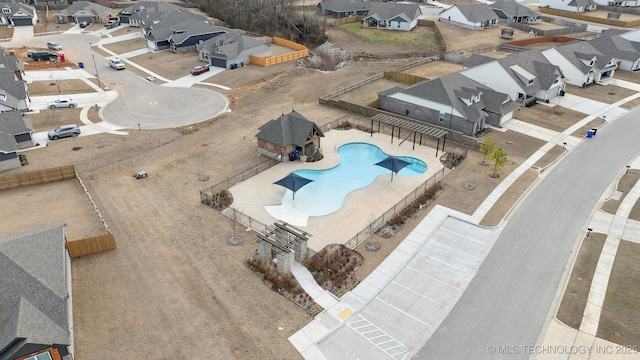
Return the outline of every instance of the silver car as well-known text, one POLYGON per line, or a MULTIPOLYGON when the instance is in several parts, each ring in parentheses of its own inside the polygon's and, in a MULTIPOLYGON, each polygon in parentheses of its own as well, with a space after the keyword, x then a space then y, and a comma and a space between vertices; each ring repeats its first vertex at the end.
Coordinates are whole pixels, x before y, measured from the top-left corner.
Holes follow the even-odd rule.
POLYGON ((113 58, 108 60, 110 66, 115 69, 118 70, 124 70, 125 68, 125 64, 120 59, 116 58, 113 58))
POLYGON ((79 126, 74 124, 67 124, 69 125, 64 125, 57 128, 53 130, 48 132, 48 138, 51 140, 56 140, 63 137, 67 137, 71 136, 74 137, 78 136, 81 132, 79 126))
POLYGON ((51 41, 49 42, 47 42, 47 47, 52 50, 62 50, 62 46, 59 43, 51 41))
POLYGON ((48 108, 52 109, 57 108, 73 108, 77 106, 77 102, 70 98, 60 98, 60 99, 50 102, 47 104, 48 108))

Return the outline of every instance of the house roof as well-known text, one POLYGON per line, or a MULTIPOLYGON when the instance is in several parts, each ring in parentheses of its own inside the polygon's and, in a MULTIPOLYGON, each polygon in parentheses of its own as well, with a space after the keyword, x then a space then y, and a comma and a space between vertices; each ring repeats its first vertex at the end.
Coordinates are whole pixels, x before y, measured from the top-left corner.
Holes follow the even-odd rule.
POLYGON ((388 20, 396 18, 400 18, 406 22, 411 22, 416 19, 420 18, 422 14, 419 6, 415 4, 391 3, 387 2, 385 3, 371 3, 369 6, 368 17, 372 17, 378 20, 388 20))
MULTIPOLYGON (((189 12, 182 9, 175 9, 165 12, 145 12, 141 20, 142 26, 151 30, 146 37, 156 40, 168 40, 174 35, 174 30, 184 30, 188 35, 201 33, 208 30, 217 29, 206 23, 206 17, 189 12), (204 25, 208 27, 207 29, 204 25)), ((185 39, 185 35, 173 38, 173 40, 179 43, 185 39)))
POLYGON ((228 32, 207 40, 202 43, 200 50, 205 49, 210 55, 208 56, 215 58, 221 58, 232 59, 236 57, 244 50, 267 44, 259 40, 233 32, 228 32))
POLYGON ((325 0, 316 5, 324 10, 328 10, 334 12, 346 12, 357 11, 368 10, 371 2, 365 1, 358 1, 336 0, 325 0))
POLYGON ((172 33, 169 38, 171 42, 176 44, 180 44, 192 36, 196 35, 207 34, 216 34, 214 33, 222 34, 226 33, 228 29, 221 27, 217 26, 213 26, 203 22, 195 21, 191 20, 182 22, 173 26, 171 30, 174 31, 181 31, 183 32, 172 33))
POLYGON ((4 48, 0 47, 0 68, 7 68, 13 70, 14 72, 19 71, 24 71, 24 63, 18 59, 15 55, 7 55, 4 48))
POLYGON ((584 7, 586 8, 592 6, 597 6, 597 3, 593 0, 571 0, 568 4, 568 6, 580 7, 584 7))
POLYGON ((314 129, 322 136, 324 136, 321 130, 312 122, 296 111, 293 111, 287 114, 283 114, 275 120, 271 120, 259 128, 260 132, 254 136, 258 138, 282 147, 293 145, 303 147, 314 129))
POLYGON ((0 358, 11 357, 11 353, 17 349, 13 346, 9 347, 16 339, 28 344, 57 344, 70 345, 70 337, 67 306, 68 300, 66 254, 64 234, 64 224, 53 227, 0 237, 0 290, 0 351, 0 358))
POLYGON ((593 68, 601 70, 613 59, 612 56, 607 55, 603 55, 600 51, 587 41, 574 41, 572 42, 560 45, 555 48, 562 56, 573 64, 585 74, 587 74, 593 68), (586 64, 582 61, 589 61, 595 57, 596 61, 593 67, 586 64))
POLYGON ((140 18, 140 14, 147 12, 167 12, 173 10, 180 9, 180 7, 172 3, 166 2, 153 2, 143 1, 127 7, 121 10, 119 14, 125 15, 127 14, 132 16, 132 18, 140 18))
POLYGON ((500 65, 510 77, 512 77, 525 93, 530 94, 538 90, 547 90, 555 83, 557 79, 562 73, 559 67, 550 63, 540 50, 534 49, 520 52, 499 59, 491 58, 480 55, 472 55, 463 65, 465 69, 474 67, 489 62, 494 61, 500 65), (522 80, 529 80, 530 75, 535 78, 532 85, 528 86, 522 80))
POLYGON ((506 15, 507 18, 512 17, 539 17, 540 14, 523 5, 511 0, 500 0, 488 5, 495 13, 501 12, 506 15))
POLYGON ((95 16, 99 16, 103 14, 111 12, 111 8, 93 2, 85 1, 77 1, 68 7, 57 12, 56 15, 59 14, 70 16, 76 15, 79 12, 83 12, 95 16))
POLYGON ((11 8, 11 13, 10 17, 27 18, 33 18, 36 12, 33 7, 20 2, 0 2, 0 8, 11 8))
POLYGON ((628 31, 610 29, 603 32, 599 38, 593 39, 588 41, 589 43, 603 54, 608 54, 614 58, 634 62, 640 59, 640 43, 629 40, 623 36, 628 31))
POLYGON ((18 150, 17 142, 16 141, 14 136, 13 135, 6 132, 0 131, 0 152, 5 154, 14 153, 18 150))
MULTIPOLYGON (((0 90, 6 91, 6 94, 9 94, 20 100, 26 98, 26 91, 25 82, 17 77, 14 71, 8 68, 0 68, 0 90)), ((0 100, 2 98, 0 95, 0 100)))
POLYGON ((510 100, 508 95, 494 91, 478 82, 465 76, 458 72, 433 79, 421 82, 405 89, 401 89, 397 92, 438 103, 447 106, 451 106, 469 120, 473 122, 486 115, 484 109, 494 112, 513 110, 515 105, 510 100), (469 99, 474 96, 480 96, 480 101, 470 105, 464 102, 462 99, 469 99))
POLYGON ((22 116, 22 112, 18 111, 8 111, 0 113, 0 131, 14 135, 33 132, 34 128, 29 120, 22 116))
POLYGON ((444 13, 455 7, 459 10, 468 21, 475 23, 498 19, 498 17, 488 5, 484 3, 472 3, 468 4, 458 4, 451 7, 442 11, 440 14, 444 13))

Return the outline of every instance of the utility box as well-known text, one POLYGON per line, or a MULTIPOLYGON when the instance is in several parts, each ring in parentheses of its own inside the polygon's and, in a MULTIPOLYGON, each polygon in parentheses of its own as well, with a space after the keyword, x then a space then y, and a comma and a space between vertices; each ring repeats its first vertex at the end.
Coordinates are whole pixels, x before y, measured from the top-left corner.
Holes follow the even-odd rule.
POLYGON ((146 171, 140 171, 135 175, 136 179, 142 179, 147 177, 148 175, 146 171))

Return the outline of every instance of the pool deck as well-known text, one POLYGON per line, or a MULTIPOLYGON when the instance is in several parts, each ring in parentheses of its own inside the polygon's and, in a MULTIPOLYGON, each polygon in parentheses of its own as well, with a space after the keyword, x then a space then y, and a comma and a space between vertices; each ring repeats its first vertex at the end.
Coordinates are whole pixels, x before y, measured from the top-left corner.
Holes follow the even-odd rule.
POLYGON ((309 249, 318 252, 328 244, 344 244, 421 184, 443 168, 439 160, 442 152, 436 158, 436 149, 415 143, 415 150, 412 140, 393 139, 391 144, 391 136, 382 134, 371 134, 358 130, 333 130, 325 132, 325 137, 321 139, 321 146, 324 157, 321 161, 312 163, 296 161, 286 161, 230 188, 234 201, 231 207, 264 224, 269 225, 280 219, 312 234, 308 243, 309 249), (391 183, 391 173, 379 175, 372 184, 362 189, 356 190, 348 194, 343 207, 337 212, 327 215, 307 218, 305 214, 295 208, 281 207, 281 199, 285 192, 284 188, 273 183, 295 170, 306 169, 327 169, 335 166, 341 161, 337 151, 340 146, 354 142, 370 143, 377 146, 389 155, 415 157, 425 162, 429 168, 424 174, 413 176, 404 176, 395 174, 391 183), (266 205, 271 207, 269 211, 265 210, 266 205))

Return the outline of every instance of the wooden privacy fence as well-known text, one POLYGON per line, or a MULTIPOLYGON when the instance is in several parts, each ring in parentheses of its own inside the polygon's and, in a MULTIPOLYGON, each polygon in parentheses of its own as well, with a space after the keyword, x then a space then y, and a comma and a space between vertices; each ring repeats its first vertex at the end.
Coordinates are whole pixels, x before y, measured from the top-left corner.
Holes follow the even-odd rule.
POLYGON ((308 56, 309 52, 308 48, 303 45, 296 43, 292 41, 277 37, 273 37, 273 42, 279 45, 296 50, 295 52, 283 54, 275 56, 266 57, 266 58, 253 55, 250 55, 250 62, 256 65, 265 67, 274 65, 285 62, 299 59, 308 56))
POLYGON ((410 84, 415 84, 422 81, 429 80, 429 79, 421 76, 409 74, 407 73, 395 71, 385 71, 384 74, 384 78, 390 79, 395 81, 402 82, 410 84))
POLYGON ((113 233, 84 239, 81 240, 69 241, 65 244, 69 252, 71 258, 74 258, 82 256, 116 249, 116 245, 113 233))
POLYGON ((592 16, 582 13, 577 13, 573 12, 554 9, 547 7, 539 7, 538 12, 544 13, 556 16, 566 17, 589 22, 597 23, 626 28, 630 28, 640 26, 640 20, 625 21, 608 19, 592 16))
POLYGON ((66 180, 76 178, 76 173, 73 164, 59 167, 35 171, 27 172, 1 177, 0 178, 0 191, 21 187, 36 185, 53 182, 66 180))

